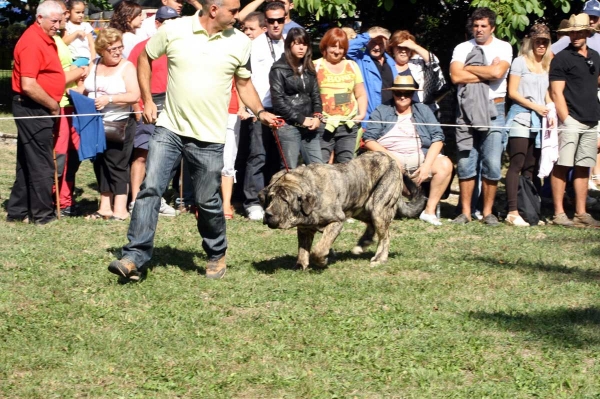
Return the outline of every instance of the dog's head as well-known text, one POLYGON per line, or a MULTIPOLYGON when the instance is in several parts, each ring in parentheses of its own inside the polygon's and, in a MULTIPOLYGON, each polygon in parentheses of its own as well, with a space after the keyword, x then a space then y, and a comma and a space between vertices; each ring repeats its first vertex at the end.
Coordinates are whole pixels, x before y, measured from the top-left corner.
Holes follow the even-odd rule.
POLYGON ((259 199, 262 206, 265 211, 263 222, 271 228, 285 229, 301 225, 311 224, 312 214, 317 202, 316 197, 307 190, 307 185, 303 183, 302 176, 292 173, 285 173, 279 172, 272 179, 270 184, 259 193, 259 199))

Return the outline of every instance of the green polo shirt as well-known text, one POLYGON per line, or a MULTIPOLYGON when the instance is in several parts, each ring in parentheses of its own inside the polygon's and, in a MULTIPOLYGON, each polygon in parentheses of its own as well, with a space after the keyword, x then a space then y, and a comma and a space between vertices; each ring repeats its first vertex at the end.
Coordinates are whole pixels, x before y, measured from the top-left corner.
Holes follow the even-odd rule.
POLYGON ((168 62, 168 80, 165 106, 157 121, 157 126, 162 126, 180 135, 211 143, 225 143, 228 109, 231 93, 232 77, 250 78, 251 74, 246 68, 250 54, 251 40, 237 29, 229 29, 210 36, 200 23, 200 10, 195 15, 170 21, 158 30, 146 45, 146 52, 152 60, 166 54, 168 62))

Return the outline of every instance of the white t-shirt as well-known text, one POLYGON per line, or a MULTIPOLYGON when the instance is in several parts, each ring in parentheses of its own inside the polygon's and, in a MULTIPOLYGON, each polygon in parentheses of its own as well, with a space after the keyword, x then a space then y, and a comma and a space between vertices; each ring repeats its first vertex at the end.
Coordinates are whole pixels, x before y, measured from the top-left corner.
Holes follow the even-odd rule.
POLYGON ((85 38, 75 38, 68 47, 71 53, 73 59, 82 58, 91 58, 91 54, 90 45, 94 45, 93 43, 89 43, 87 38, 87 33, 92 33, 94 30, 91 25, 87 22, 83 22, 78 25, 68 21, 65 25, 65 30, 68 35, 77 31, 84 31, 86 34, 85 38))
POLYGON ((151 37, 157 32, 155 21, 156 19, 156 15, 152 15, 142 21, 141 27, 137 29, 135 33, 140 39, 142 41, 151 37))
POLYGON ((269 74, 272 66, 281 56, 284 52, 284 45, 285 35, 279 40, 271 40, 275 57, 274 59, 269 44, 267 34, 263 33, 257 37, 252 41, 251 60, 250 64, 252 73, 251 79, 254 86, 264 107, 272 107, 270 89, 269 74))
POLYGON ((123 58, 128 58, 130 53, 135 46, 136 45, 143 40, 138 36, 135 34, 131 32, 127 32, 123 34, 123 43, 124 49, 122 54, 123 58))
MULTIPOLYGON (((455 47, 453 53, 451 63, 456 61, 464 64, 468 55, 476 45, 482 48, 486 58, 487 65, 491 65, 494 58, 499 57, 501 61, 506 61, 509 65, 512 63, 513 55, 512 47, 508 42, 500 40, 493 36, 491 44, 485 45, 478 45, 474 39, 462 43, 455 47)), ((489 81, 489 99, 502 98, 506 96, 507 90, 507 76, 510 68, 509 67, 501 79, 489 81)))

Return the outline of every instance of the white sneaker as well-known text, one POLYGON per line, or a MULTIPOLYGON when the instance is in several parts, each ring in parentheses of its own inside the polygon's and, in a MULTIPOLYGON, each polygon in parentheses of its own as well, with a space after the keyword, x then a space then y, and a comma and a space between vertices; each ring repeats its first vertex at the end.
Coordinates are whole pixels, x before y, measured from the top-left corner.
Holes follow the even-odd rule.
POLYGON ((420 215, 419 218, 420 219, 433 225, 439 226, 442 225, 442 224, 435 214, 426 214, 424 210, 420 215))
POLYGON ((178 215, 178 210, 177 212, 174 208, 167 204, 166 200, 163 198, 161 198, 161 203, 159 211, 159 215, 170 217, 174 217, 178 215))
POLYGON ((252 206, 247 209, 247 218, 253 221, 262 221, 264 217, 264 211, 261 206, 256 205, 258 206, 252 206))

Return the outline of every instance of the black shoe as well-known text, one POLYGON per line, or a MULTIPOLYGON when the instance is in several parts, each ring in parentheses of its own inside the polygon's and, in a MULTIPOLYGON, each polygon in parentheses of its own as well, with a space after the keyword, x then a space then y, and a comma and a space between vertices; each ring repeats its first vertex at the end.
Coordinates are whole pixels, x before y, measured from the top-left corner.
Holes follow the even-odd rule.
POLYGON ((7 214, 6 221, 6 222, 10 223, 14 223, 19 222, 27 223, 29 222, 29 218, 27 216, 23 217, 12 217, 8 215, 7 214))
POLYGON ((466 224, 470 222, 469 218, 464 214, 461 213, 461 214, 457 216, 454 220, 453 220, 450 222, 454 224, 461 225, 466 224))
POLYGON ((50 217, 45 219, 34 221, 34 224, 39 225, 45 225, 53 222, 57 220, 58 220, 56 216, 52 216, 50 217))
POLYGON ((79 210, 78 207, 74 206, 68 206, 60 210, 61 217, 73 217, 80 216, 79 210))
POLYGON ((497 218, 494 214, 488 214, 488 215, 484 217, 481 221, 483 223, 488 226, 492 227, 499 226, 500 224, 499 220, 497 218))

